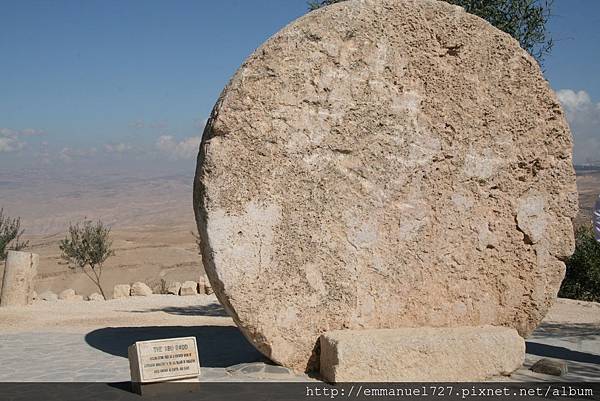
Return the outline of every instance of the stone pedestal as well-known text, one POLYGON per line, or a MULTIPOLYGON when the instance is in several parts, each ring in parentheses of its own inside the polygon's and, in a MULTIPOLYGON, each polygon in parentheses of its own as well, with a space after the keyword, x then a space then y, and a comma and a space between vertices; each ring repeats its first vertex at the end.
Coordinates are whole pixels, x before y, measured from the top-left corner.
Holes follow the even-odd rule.
POLYGON ((522 366, 525 354, 525 342, 515 329, 490 326, 475 327, 435 328, 428 327, 372 330, 342 330, 325 333, 320 338, 320 371, 323 379, 330 382, 441 382, 481 381, 497 376, 507 376, 522 366))
POLYGON ((34 279, 37 273, 37 269, 39 262, 39 256, 33 253, 14 251, 9 251, 5 263, 5 267, 4 276, 2 284, 2 290, 0 294, 0 306, 22 306, 30 304, 33 300, 34 285, 34 279))

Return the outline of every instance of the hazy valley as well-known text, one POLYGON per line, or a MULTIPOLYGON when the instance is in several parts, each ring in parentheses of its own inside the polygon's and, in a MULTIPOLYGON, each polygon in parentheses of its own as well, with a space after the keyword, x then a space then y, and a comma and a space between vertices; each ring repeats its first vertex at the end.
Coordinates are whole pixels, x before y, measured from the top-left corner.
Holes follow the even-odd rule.
MULTIPOLYGON (((56 292, 72 287, 86 296, 96 290, 86 275, 70 270, 61 258, 58 243, 65 235, 69 222, 75 222, 85 218, 100 219, 111 226, 116 254, 106 264, 103 279, 105 287, 110 294, 115 284, 137 281, 144 281, 154 286, 160 286, 160 280, 171 281, 195 280, 203 271, 194 236, 195 228, 192 206, 192 193, 193 173, 170 172, 164 175, 141 172, 134 174, 108 174, 102 175, 82 172, 76 175, 60 175, 38 170, 9 174, 0 174, 0 204, 8 216, 21 216, 26 239, 30 240, 30 249, 41 257, 37 286, 38 292, 49 289, 56 292)), ((580 212, 576 220, 576 226, 590 221, 593 207, 600 190, 600 171, 578 172, 578 185, 580 204, 580 212)))

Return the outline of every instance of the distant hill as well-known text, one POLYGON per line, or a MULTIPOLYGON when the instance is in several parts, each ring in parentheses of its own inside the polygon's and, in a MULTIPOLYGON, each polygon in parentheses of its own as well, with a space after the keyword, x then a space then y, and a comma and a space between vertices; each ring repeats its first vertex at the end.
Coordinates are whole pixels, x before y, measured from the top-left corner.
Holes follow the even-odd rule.
POLYGON ((600 171, 600 165, 576 165, 574 166, 577 173, 581 173, 592 172, 600 171))
MULTIPOLYGON (((115 228, 158 226, 170 227, 177 226, 193 227, 194 223, 192 200, 193 169, 183 172, 179 171, 160 174, 139 173, 89 174, 68 175, 43 171, 21 171, 9 174, 0 174, 0 205, 8 216, 20 216, 27 235, 42 235, 63 234, 71 221, 76 221, 86 217, 94 219, 99 218, 115 228)), ((576 167, 580 212, 575 221, 576 226, 587 223, 591 220, 592 211, 600 191, 600 165, 577 165, 576 167)))

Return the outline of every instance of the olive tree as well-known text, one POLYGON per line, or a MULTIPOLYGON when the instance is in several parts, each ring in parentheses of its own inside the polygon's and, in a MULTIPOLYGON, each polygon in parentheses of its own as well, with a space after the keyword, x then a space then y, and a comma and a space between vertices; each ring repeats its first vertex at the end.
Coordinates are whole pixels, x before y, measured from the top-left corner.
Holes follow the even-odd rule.
MULTIPOLYGON (((553 0, 443 0, 449 3, 463 7, 468 12, 484 19, 499 29, 509 34, 519 42, 522 48, 529 52, 540 64, 543 62, 544 56, 550 52, 553 46, 553 42, 547 30, 546 26, 551 14, 553 0)), ((310 10, 341 2, 346 0, 313 0, 308 3, 310 10)))
POLYGON ((4 260, 6 258, 8 250, 20 251, 28 246, 28 241, 21 241, 21 237, 25 231, 21 227, 20 217, 12 218, 4 215, 3 209, 0 209, 0 260, 4 260))
POLYGON ((587 225, 579 228, 576 232, 576 249, 574 253, 566 262, 566 275, 558 296, 587 301, 600 302, 600 243, 596 241, 592 227, 587 225))
POLYGON ((104 298, 107 299, 101 283, 103 263, 111 256, 115 255, 110 237, 110 228, 105 226, 100 220, 95 223, 86 219, 82 223, 70 224, 68 234, 66 238, 60 242, 59 247, 62 252, 61 257, 69 263, 69 267, 73 269, 79 268, 97 287, 104 298))

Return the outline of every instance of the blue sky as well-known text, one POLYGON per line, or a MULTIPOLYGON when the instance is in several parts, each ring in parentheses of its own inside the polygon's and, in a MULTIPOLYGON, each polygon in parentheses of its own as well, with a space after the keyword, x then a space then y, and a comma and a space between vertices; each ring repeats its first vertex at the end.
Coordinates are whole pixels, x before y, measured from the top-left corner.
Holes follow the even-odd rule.
MULTIPOLYGON (((306 12, 306 0, 174 0, 136 0, 0 1, 0 169, 95 160, 159 161, 188 167, 193 162, 202 126, 223 86, 246 57, 267 38, 288 23, 306 12)), ((564 104, 575 135, 577 162, 600 157, 600 80, 600 0, 555 0, 554 16, 549 27, 557 44, 545 63, 546 76, 564 104)))

